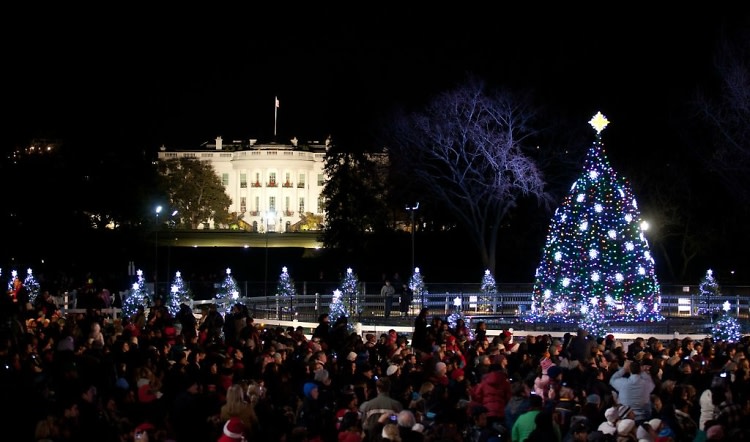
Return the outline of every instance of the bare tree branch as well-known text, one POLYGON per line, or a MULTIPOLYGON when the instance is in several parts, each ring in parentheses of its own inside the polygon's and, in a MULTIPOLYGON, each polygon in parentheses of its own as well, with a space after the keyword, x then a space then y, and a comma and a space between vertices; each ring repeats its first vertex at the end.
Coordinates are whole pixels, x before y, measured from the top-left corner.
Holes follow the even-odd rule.
POLYGON ((438 96, 421 112, 403 116, 394 123, 391 151, 396 159, 421 186, 423 190, 438 200, 467 228, 487 267, 494 272, 499 231, 503 219, 517 204, 519 198, 534 197, 540 201, 546 198, 543 176, 535 161, 524 153, 523 143, 532 133, 530 122, 534 114, 524 100, 519 100, 507 93, 487 91, 483 82, 470 78, 465 84, 438 96))

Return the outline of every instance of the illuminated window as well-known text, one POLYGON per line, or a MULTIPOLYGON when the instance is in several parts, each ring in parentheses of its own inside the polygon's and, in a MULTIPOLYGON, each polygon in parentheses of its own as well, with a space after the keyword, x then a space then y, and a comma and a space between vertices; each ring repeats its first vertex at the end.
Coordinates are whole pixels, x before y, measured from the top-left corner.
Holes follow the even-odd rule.
POLYGON ((227 173, 223 173, 222 176, 222 185, 224 186, 228 186, 229 184, 229 174, 227 173))
POLYGON ((240 187, 243 188, 247 188, 247 176, 245 173, 241 173, 243 174, 240 174, 240 187))

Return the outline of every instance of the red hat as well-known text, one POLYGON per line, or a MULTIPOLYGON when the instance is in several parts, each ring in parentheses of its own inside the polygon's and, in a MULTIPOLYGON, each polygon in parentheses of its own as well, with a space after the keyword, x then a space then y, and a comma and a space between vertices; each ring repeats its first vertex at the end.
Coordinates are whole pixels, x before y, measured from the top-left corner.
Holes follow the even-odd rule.
POLYGON ((451 378, 454 380, 458 380, 459 378, 464 376, 464 370, 460 368, 457 368, 453 370, 451 374, 451 378))
POLYGON ((144 422, 136 427, 135 430, 136 433, 144 432, 150 430, 155 430, 155 429, 154 425, 148 422, 144 422))
POLYGON ((238 442, 244 440, 244 434, 245 427, 241 420, 237 417, 231 417, 225 424, 223 429, 223 433, 216 442, 238 442))

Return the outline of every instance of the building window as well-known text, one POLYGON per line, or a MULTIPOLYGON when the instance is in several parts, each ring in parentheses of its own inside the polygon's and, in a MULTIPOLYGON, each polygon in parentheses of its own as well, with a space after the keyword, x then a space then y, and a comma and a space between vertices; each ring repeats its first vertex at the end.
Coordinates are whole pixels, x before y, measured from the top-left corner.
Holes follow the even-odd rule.
POLYGON ((325 200, 323 196, 319 196, 318 198, 318 202, 317 213, 320 214, 324 212, 325 200))
POLYGON ((325 182, 324 181, 324 174, 318 174, 318 177, 317 182, 318 186, 323 186, 325 182))
POLYGON ((291 188, 292 186, 291 178, 291 174, 287 172, 285 175, 283 186, 283 187, 287 188, 291 188))
POLYGON ((301 173, 300 173, 298 177, 298 181, 297 186, 299 188, 305 188, 305 174, 301 173))
POLYGON ((240 200, 240 213, 245 213, 247 209, 246 202, 246 197, 241 197, 240 200))
POLYGON ((241 174, 240 175, 240 188, 247 188, 247 174, 243 173, 241 174))
POLYGON ((269 197, 269 211, 271 212, 275 212, 276 210, 276 199, 274 196, 270 196, 272 197, 269 197))
POLYGON ((299 200, 299 204, 298 209, 299 207, 299 213, 301 214, 305 213, 305 201, 304 197, 300 197, 299 200))
POLYGON ((260 178, 260 173, 256 172, 254 182, 252 183, 252 187, 261 187, 260 178))
POLYGON ((276 173, 274 172, 270 172, 269 174, 269 178, 268 187, 275 187, 277 186, 276 173))
POLYGON ((253 209, 250 213, 251 216, 258 216, 259 214, 259 204, 260 198, 259 196, 255 196, 254 200, 254 204, 253 209))
POLYGON ((227 186, 229 185, 229 174, 227 173, 222 173, 222 185, 226 187, 227 186))

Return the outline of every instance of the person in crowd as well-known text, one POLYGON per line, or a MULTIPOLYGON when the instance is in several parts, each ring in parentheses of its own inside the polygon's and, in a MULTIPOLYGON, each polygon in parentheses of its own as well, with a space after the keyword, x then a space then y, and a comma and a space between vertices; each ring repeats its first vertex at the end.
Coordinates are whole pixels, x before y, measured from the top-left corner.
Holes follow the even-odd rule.
POLYGON ((610 384, 617 392, 618 403, 629 406, 635 414, 635 421, 640 422, 651 419, 651 404, 650 402, 651 394, 655 387, 654 381, 648 373, 643 371, 640 362, 633 360, 626 360, 623 366, 610 378, 610 384))
POLYGON ((390 280, 386 279, 381 289, 380 294, 384 301, 384 318, 387 319, 390 317, 393 306, 394 300, 396 293, 395 289, 392 285, 390 280))
POLYGON ((359 410, 362 415, 363 423, 363 428, 368 438, 372 436, 377 420, 385 413, 389 413, 396 414, 403 410, 403 405, 398 400, 394 399, 390 396, 391 384, 387 376, 376 380, 377 396, 360 404, 359 410))

